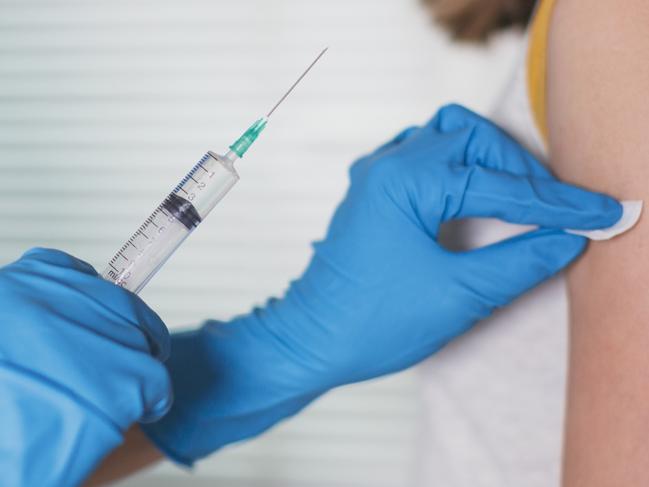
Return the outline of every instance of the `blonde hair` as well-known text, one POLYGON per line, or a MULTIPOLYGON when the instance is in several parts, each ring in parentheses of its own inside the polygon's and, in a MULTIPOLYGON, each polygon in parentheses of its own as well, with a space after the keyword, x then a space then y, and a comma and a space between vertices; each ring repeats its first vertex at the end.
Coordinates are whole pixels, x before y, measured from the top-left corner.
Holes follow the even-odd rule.
POLYGON ((512 27, 525 27, 531 18, 536 2, 535 0, 421 0, 432 9, 437 22, 447 28, 455 39, 471 41, 484 41, 493 33, 512 27))

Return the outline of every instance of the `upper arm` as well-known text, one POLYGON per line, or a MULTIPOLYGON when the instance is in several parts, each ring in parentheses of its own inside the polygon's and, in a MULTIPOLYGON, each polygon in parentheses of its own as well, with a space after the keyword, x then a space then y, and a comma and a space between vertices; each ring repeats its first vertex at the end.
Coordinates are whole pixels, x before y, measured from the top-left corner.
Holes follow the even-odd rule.
MULTIPOLYGON (((570 310, 570 365, 564 465, 564 485, 597 487, 614 485, 639 486, 649 484, 649 295, 649 219, 645 216, 631 232, 608 242, 591 243, 586 254, 569 272, 570 310)), ((649 204, 649 3, 645 0, 558 0, 551 25, 548 60, 548 118, 552 167, 565 180, 611 194, 620 199, 641 199, 649 204)))

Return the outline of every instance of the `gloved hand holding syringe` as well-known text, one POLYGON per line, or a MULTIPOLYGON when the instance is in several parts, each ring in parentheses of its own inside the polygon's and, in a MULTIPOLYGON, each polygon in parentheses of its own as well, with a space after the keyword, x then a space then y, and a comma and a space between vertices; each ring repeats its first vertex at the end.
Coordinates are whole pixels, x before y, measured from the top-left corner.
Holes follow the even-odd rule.
POLYGON ((174 252, 237 182, 240 178, 234 167, 234 162, 243 156, 266 126, 269 118, 275 110, 326 52, 326 47, 266 115, 254 122, 242 136, 229 147, 229 151, 223 156, 210 151, 199 161, 111 259, 108 266, 102 274, 103 278, 131 291, 137 293, 143 288, 174 252))

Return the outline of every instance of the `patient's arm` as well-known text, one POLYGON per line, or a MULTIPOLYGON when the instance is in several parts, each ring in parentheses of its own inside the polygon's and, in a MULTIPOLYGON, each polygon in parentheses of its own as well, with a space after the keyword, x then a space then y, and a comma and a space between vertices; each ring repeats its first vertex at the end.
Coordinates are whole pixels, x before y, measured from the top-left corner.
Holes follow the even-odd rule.
POLYGON ((101 464, 89 479, 84 483, 84 487, 94 487, 103 486, 131 475, 154 464, 163 458, 161 453, 157 450, 144 434, 137 424, 129 430, 125 435, 124 444, 112 452, 101 464))
MULTIPOLYGON (((634 230, 610 242, 592 243, 585 256, 568 274, 571 312, 569 382, 564 463, 564 487, 649 486, 649 219, 645 216, 634 230)), ((645 0, 558 0, 551 28, 549 59, 549 98, 548 103, 552 165, 557 174, 568 181, 611 193, 621 199, 641 199, 649 203, 649 3, 645 0)))

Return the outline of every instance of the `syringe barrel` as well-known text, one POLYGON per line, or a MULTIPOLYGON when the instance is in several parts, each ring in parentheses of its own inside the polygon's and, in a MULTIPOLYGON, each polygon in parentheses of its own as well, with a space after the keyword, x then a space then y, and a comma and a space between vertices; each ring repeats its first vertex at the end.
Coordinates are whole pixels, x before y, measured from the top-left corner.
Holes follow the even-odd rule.
POLYGON ((240 179, 234 167, 232 155, 222 156, 208 152, 133 234, 113 257, 104 271, 102 277, 137 294, 143 288, 174 252, 236 183, 240 179))

